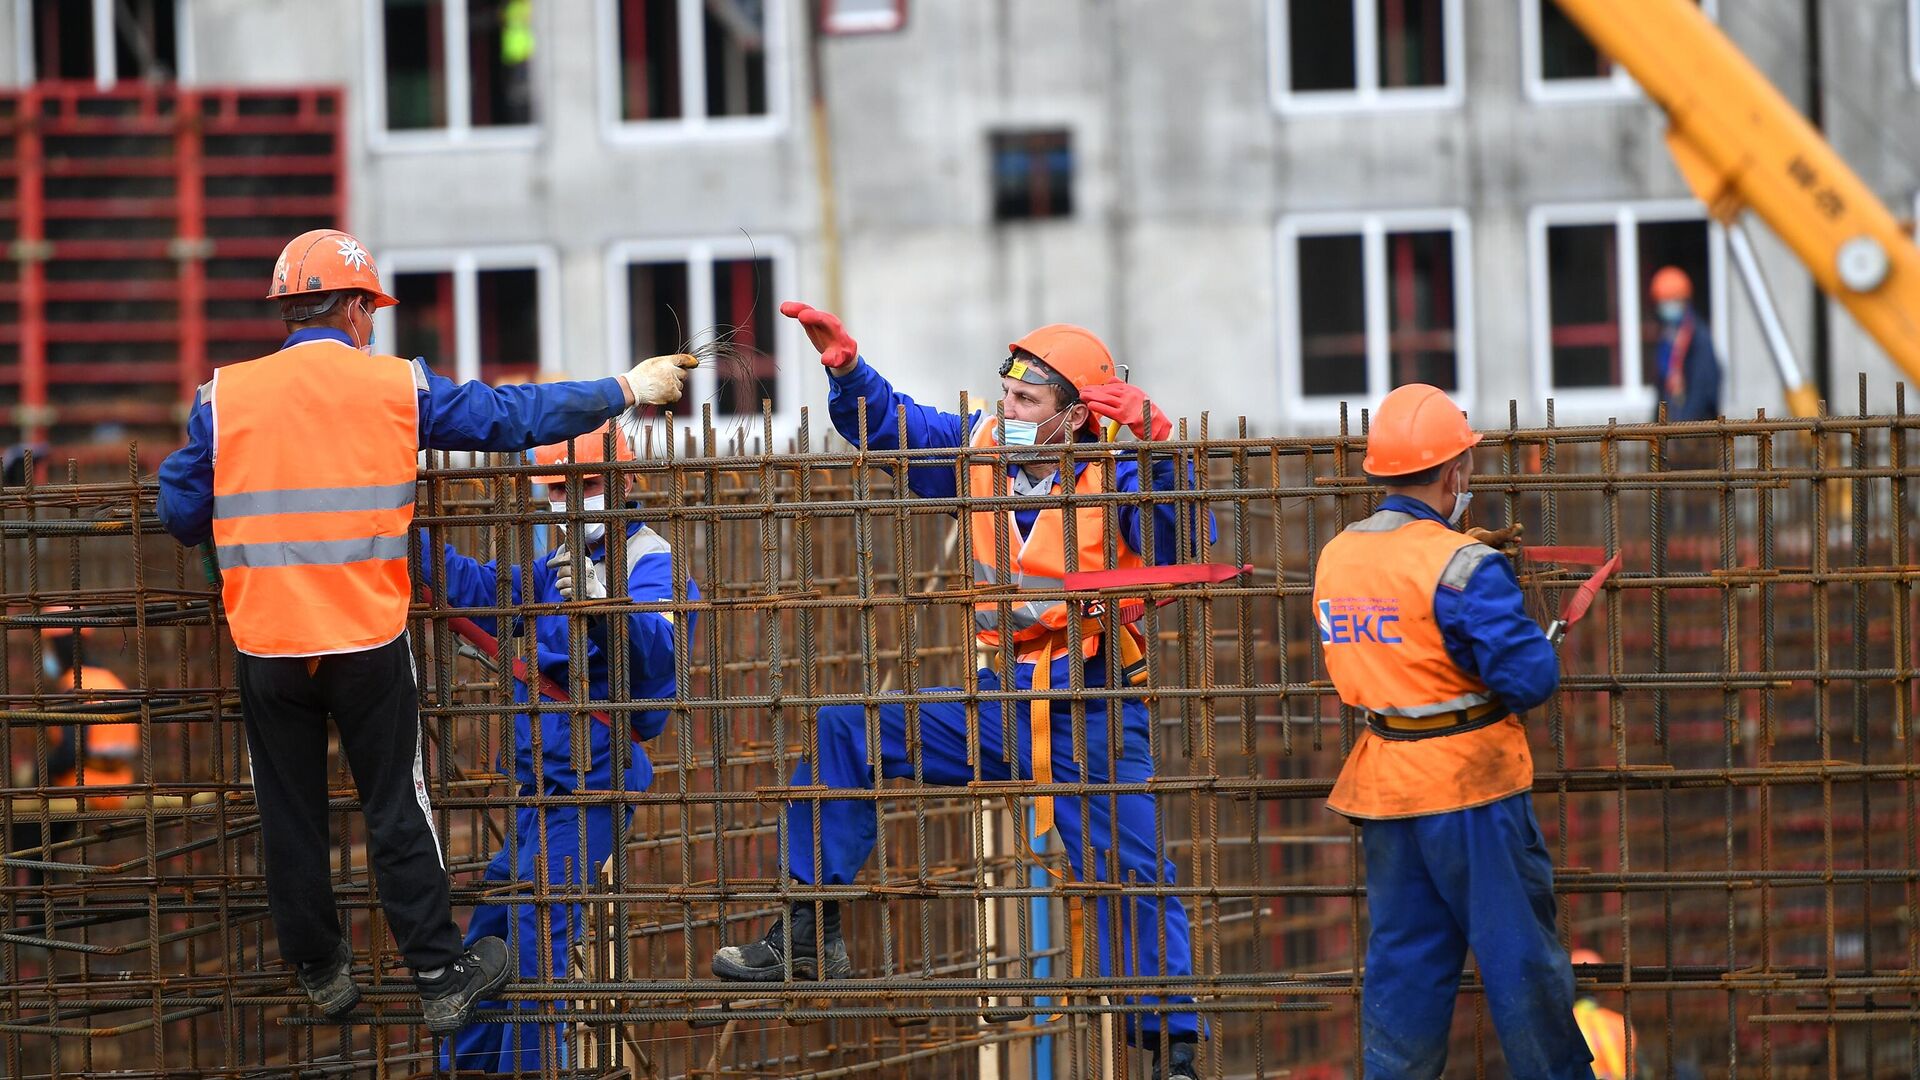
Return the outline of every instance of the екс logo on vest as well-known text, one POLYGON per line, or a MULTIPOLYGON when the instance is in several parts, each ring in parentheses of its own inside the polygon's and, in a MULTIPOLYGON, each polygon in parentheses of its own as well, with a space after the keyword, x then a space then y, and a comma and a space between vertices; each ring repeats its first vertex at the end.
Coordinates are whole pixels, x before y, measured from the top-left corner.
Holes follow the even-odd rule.
POLYGON ((1318 601, 1316 617, 1322 644, 1351 644, 1365 642, 1387 645, 1399 645, 1403 640, 1396 630, 1400 620, 1398 600, 1367 598, 1337 598, 1318 601))

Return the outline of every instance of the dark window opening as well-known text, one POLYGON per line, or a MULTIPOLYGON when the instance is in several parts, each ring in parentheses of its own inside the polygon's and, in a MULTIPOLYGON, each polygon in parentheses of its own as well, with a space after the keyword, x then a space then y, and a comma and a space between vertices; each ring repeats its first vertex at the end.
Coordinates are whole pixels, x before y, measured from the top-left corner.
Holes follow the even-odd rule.
POLYGON ((391 130, 414 130, 446 127, 448 120, 444 24, 445 14, 443 0, 386 0, 384 7, 384 36, 387 127, 391 130))
POLYGON ((728 359, 721 361, 715 373, 719 379, 717 412, 730 415, 759 415, 763 401, 770 401, 777 411, 780 404, 777 381, 778 365, 775 344, 773 265, 771 258, 716 260, 712 273, 716 323, 721 333, 732 335, 728 359))
MULTIPOLYGON (((91 0, 32 0, 30 32, 35 76, 40 80, 95 80, 98 74, 95 62, 96 28, 91 0)), ((116 0, 112 42, 117 79, 171 81, 177 76, 178 56, 175 0, 116 0)))
POLYGON ((1535 0, 1539 18, 1541 79, 1548 80, 1606 79, 1613 75, 1615 68, 1613 61, 1602 52, 1553 0, 1535 0))
POLYGON ((395 354, 406 357, 421 357, 440 374, 451 376, 456 366, 454 275, 450 272, 406 272, 392 275, 392 294, 400 305, 393 310, 396 327, 395 354))
POLYGON ((766 115, 767 101, 764 0, 709 0, 703 5, 707 116, 713 117, 766 115))
POLYGON ((1301 378, 1301 394, 1308 397, 1361 397, 1368 393, 1364 248, 1362 235, 1347 235, 1299 237, 1297 244, 1301 378))
POLYGON ((1379 81, 1383 88, 1439 87, 1446 84, 1444 22, 1444 0, 1376 0, 1377 8, 1379 81))
POLYGON ((479 270, 476 276, 479 334, 479 373, 481 380, 491 385, 534 378, 541 369, 539 288, 537 269, 479 270))
POLYGON ((1616 387, 1622 384, 1617 230, 1612 224, 1555 226, 1548 229, 1547 248, 1552 385, 1556 388, 1616 387))
POLYGON ((994 221, 1071 217, 1073 209, 1074 162, 1070 131, 1045 131, 1041 132, 1002 132, 991 135, 994 221))
POLYGON ((1355 90, 1358 86, 1355 8, 1346 0, 1291 0, 1287 5, 1290 85, 1294 92, 1355 90))
POLYGON ((679 0, 621 0, 618 11, 622 120, 634 121, 679 118, 682 114, 680 61, 678 45, 679 0))
POLYGON ((474 127, 524 125, 533 123, 533 63, 536 45, 532 0, 469 0, 468 20, 470 88, 470 120, 474 127))
POLYGON ((1388 234, 1386 243, 1389 325, 1389 373, 1392 387, 1422 381, 1450 391, 1458 389, 1458 344, 1456 335, 1453 236, 1451 230, 1388 234))

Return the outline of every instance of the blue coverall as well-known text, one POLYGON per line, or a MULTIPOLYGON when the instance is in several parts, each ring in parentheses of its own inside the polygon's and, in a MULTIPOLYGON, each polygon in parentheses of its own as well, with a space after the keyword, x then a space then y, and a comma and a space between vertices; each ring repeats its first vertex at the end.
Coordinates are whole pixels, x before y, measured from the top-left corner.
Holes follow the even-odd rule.
MULTIPOLYGON (((537 855, 545 855, 550 885, 576 885, 592 881, 613 850, 613 807, 586 807, 586 850, 581 851, 579 809, 571 806, 522 807, 516 811, 514 831, 484 873, 486 882, 535 881, 537 855)), ((566 713, 540 713, 541 760, 535 769, 532 718, 524 712, 515 716, 515 774, 522 797, 615 790, 613 729, 595 720, 586 722, 591 757, 581 789, 572 754, 573 726, 566 713)), ((569 975, 569 950, 581 933, 582 904, 485 904, 475 908, 466 937, 468 944, 488 935, 502 936, 518 959, 519 978, 530 981, 563 980, 569 975), (542 947, 550 956, 551 969, 542 971, 542 947)), ((459 1031, 451 1041, 452 1068, 503 1072, 541 1069, 540 1023, 475 1023, 459 1031)), ((669 613, 641 612, 628 614, 630 699, 671 699, 675 692, 675 621, 669 613)), ((445 586, 434 591, 453 607, 492 607, 496 597, 496 564, 479 562, 445 547, 445 586)), ((565 689, 573 684, 568 670, 569 618, 548 614, 534 619, 538 664, 541 672, 565 689)), ((626 593, 635 603, 673 600, 674 561, 670 551, 641 554, 628 578, 626 593)), ((586 658, 591 699, 609 699, 607 620, 597 617, 589 623, 586 658)), ((555 571, 542 558, 534 561, 532 598, 523 597, 521 567, 511 566, 513 602, 558 603, 564 599, 555 586, 555 571)), ((654 774, 645 749, 633 744, 622 788, 631 793, 647 789, 654 774)), ((651 709, 632 713, 633 731, 644 740, 657 736, 667 723, 667 710, 651 709)), ((628 524, 629 550, 640 541, 641 523, 628 524)), ((605 560, 605 539, 586 552, 592 561, 605 560)), ((498 636, 495 618, 474 616, 481 628, 498 636)), ((528 702, 527 685, 514 681, 515 702, 528 702)), ((698 600, 698 587, 689 579, 685 597, 698 600)), ((509 1007, 498 1001, 482 1003, 481 1009, 509 1007)), ((522 631, 525 620, 515 620, 514 631, 522 631)), ((503 652, 519 653, 503 640, 503 652)), ((420 577, 430 581, 430 565, 420 577)), ((450 1064, 445 1047, 441 1064, 450 1064)))
MULTIPOLYGON (((1076 875, 1107 880, 1109 850, 1117 849, 1120 878, 1148 885, 1174 885, 1175 869, 1157 847, 1155 798, 1142 794, 1085 799, 1064 796, 1055 799, 1056 827, 1076 875), (1083 828, 1095 853, 1092 867, 1082 865, 1083 828)), ((851 373, 832 380, 828 412, 838 432, 852 442, 859 440, 858 401, 866 400, 869 449, 894 449, 903 445, 897 417, 904 406, 907 445, 916 448, 965 447, 980 413, 965 417, 916 404, 862 360, 851 373)), ((791 873, 805 883, 849 884, 868 859, 876 840, 875 808, 869 801, 791 802, 787 811, 791 873), (813 863, 816 835, 821 849, 821 867, 813 863)), ((1123 965, 1129 975, 1185 977, 1191 974, 1190 938, 1185 908, 1177 897, 1146 896, 1097 904, 1101 972, 1111 975, 1114 934, 1130 948, 1123 965), (1158 956, 1163 916, 1168 956, 1158 956)), ((1153 776, 1151 713, 1139 697, 1121 700, 1123 745, 1117 751, 1117 773, 1109 780, 1107 701, 1088 701, 1085 706, 1086 761, 1075 760, 1072 728, 1064 702, 1053 705, 1052 760, 1055 783, 1143 782, 1153 776)), ((875 787, 862 706, 831 706, 818 712, 819 776, 807 762, 796 768, 793 784, 847 788, 875 787)), ((918 723, 920 776, 927 784, 964 786, 976 778, 967 753, 967 706, 957 702, 922 703, 918 723)), ((1017 704, 1015 754, 1005 746, 1001 702, 978 702, 981 780, 1032 779, 1027 703, 1017 704)), ((906 743, 906 705, 886 703, 879 708, 882 774, 890 779, 915 775, 906 743)), ((954 498, 958 494, 954 468, 950 463, 916 463, 907 469, 908 487, 923 498, 954 498)), ((1179 509, 1169 504, 1155 507, 1155 563, 1176 563, 1179 509)), ((1163 1013, 1127 1015, 1128 1035, 1141 1045, 1156 1046, 1163 1013)), ((1119 511, 1118 534, 1136 552, 1143 547, 1138 509, 1129 505, 1119 511)), ((1141 490, 1136 459, 1124 455, 1117 460, 1115 488, 1141 490)), ((1105 687, 1108 662, 1103 649, 1084 663, 1084 686, 1105 687)), ((1198 1029, 1195 1013, 1164 1013, 1169 1036, 1195 1036, 1198 1029)), ((1153 490, 1175 489, 1175 463, 1161 456, 1153 462, 1153 490)), ((1071 656, 1052 661, 1051 686, 1071 686, 1071 656)), ((1033 664, 1016 664, 1012 689, 1031 690, 1033 664)), ((1002 681, 994 671, 979 672, 981 691, 1001 690, 1002 681)), ((1015 512, 1016 523, 1024 536, 1038 516, 1038 510, 1015 512)), ((1206 540, 1214 538, 1210 516, 1206 540)), ((1153 1004, 1157 997, 1131 999, 1153 1004)))
POLYGON ((1660 398, 1667 406, 1667 420, 1674 422, 1718 419, 1721 413, 1720 398, 1722 375, 1707 322, 1690 306, 1679 324, 1664 328, 1656 346, 1655 369, 1658 373, 1660 398), (1679 327, 1691 323, 1690 340, 1685 356, 1677 359, 1683 364, 1684 394, 1681 400, 1671 400, 1667 391, 1669 373, 1676 360, 1673 350, 1679 327))
MULTIPOLYGON (((1372 1080, 1439 1077, 1445 1065, 1450 1027, 1466 952, 1471 947, 1486 988, 1487 1003, 1512 1077, 1592 1080, 1590 1054, 1572 1014, 1574 987, 1571 966, 1555 930, 1551 860, 1535 818, 1531 792, 1521 792, 1487 805, 1423 816, 1361 822, 1371 923, 1362 1002, 1366 1075, 1372 1080)), ((1506 558, 1483 560, 1462 589, 1437 586, 1432 609, 1449 659, 1477 677, 1515 714, 1536 708, 1557 692, 1559 659, 1537 623, 1526 613, 1517 581, 1506 558)), ((1419 500, 1393 494, 1379 508, 1445 523, 1445 517, 1419 500)))

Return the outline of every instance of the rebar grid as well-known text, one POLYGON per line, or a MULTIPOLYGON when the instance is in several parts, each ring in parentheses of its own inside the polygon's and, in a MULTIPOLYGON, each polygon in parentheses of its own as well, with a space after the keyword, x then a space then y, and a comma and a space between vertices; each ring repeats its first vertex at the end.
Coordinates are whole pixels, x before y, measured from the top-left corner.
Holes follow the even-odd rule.
MULTIPOLYGON (((569 467, 609 480, 607 512, 551 511, 517 460, 436 458, 421 480, 416 551, 444 581, 443 544, 502 566, 492 608, 416 604, 412 629, 431 755, 431 796, 460 910, 520 901, 547 913, 581 903, 587 927, 568 976, 513 981, 505 997, 540 1011, 546 1076, 1032 1076, 1038 1061, 1064 1076, 1145 1076, 1147 1057, 1123 1042, 1120 1014, 1194 1009, 1210 1028, 1200 1059, 1208 1077, 1343 1077, 1357 1072, 1364 907, 1358 832, 1321 805, 1357 728, 1320 668, 1308 597, 1317 549, 1379 498, 1358 474, 1363 425, 1326 438, 1256 439, 1200 420, 1151 450, 1199 465, 1197 486, 1063 497, 1080 509, 1172 503, 1211 511, 1220 531, 1205 559, 1254 567, 1232 583, 1159 588, 1143 618, 1158 770, 1145 784, 793 786, 793 766, 820 755, 817 708, 907 702, 910 736, 926 702, 965 701, 975 777, 981 776, 977 703, 1036 695, 982 690, 974 672, 996 662, 971 637, 973 605, 1017 602, 1010 589, 975 586, 965 513, 1008 509, 1028 497, 967 489, 968 451, 820 449, 804 417, 796 448, 769 455, 773 432, 718 431, 709 418, 691 430, 664 422, 633 465, 569 467), (595 710, 609 714, 621 747, 636 704, 670 709, 646 789, 536 796, 512 782, 512 656, 532 661, 530 638, 509 639, 502 663, 462 650, 454 617, 568 615, 577 656, 594 618, 622 658, 627 611, 673 612, 679 689, 671 700, 634 702, 617 659, 608 700, 588 700, 583 676, 566 681, 578 772, 595 710), (659 531, 703 597, 515 605, 506 566, 529 573, 559 526, 640 519, 659 531), (1082 806, 1143 790, 1158 797, 1158 838, 1176 878, 1122 881, 1111 854, 1082 846, 1109 885, 1075 878, 1057 842, 1028 857, 1007 796, 1050 793, 1082 806), (706 968, 715 947, 755 938, 790 902, 841 899, 857 978, 830 984, 726 985, 706 968), (581 886, 481 882, 493 853, 547 843, 514 827, 516 809, 615 802, 616 857, 581 886), (782 806, 832 798, 870 801, 883 840, 855 885, 807 887, 789 877, 782 806), (1103 974, 1093 909, 1125 893, 1181 897, 1191 917, 1194 976, 1103 974), (911 462, 955 469, 959 499, 916 499, 893 473, 911 462), (1069 895, 1091 907, 1075 938, 1065 912, 1069 895)), ((1637 1034, 1637 1076, 1893 1076, 1920 1068, 1919 955, 1907 924, 1920 871, 1913 746, 1909 417, 1865 412, 1850 418, 1497 430, 1476 454, 1479 523, 1525 522, 1528 543, 1599 545, 1625 562, 1563 649, 1563 693, 1531 717, 1538 812, 1556 865, 1563 938, 1605 958, 1577 972, 1583 992, 1627 1014, 1637 1034)), ((222 616, 200 558, 161 533, 135 456, 120 480, 64 470, 63 483, 0 490, 0 688, 7 876, 0 890, 0 1067, 11 1076, 182 1076, 408 1074, 432 1070, 436 1054, 371 885, 352 784, 337 754, 329 764, 336 883, 369 999, 346 1025, 318 1023, 291 985, 266 920, 259 844, 222 616), (50 787, 47 759, 65 729, 137 721, 142 750, 131 786, 50 787), (56 690, 41 671, 46 627, 82 628, 81 663, 112 669, 131 690, 56 690)), ((1450 1077, 1506 1074, 1471 973, 1458 1007, 1450 1077)), ((1542 621, 1556 614, 1587 571, 1522 558, 1522 579, 1542 621)), ((1075 682, 1048 692, 1084 755, 1089 701, 1120 696, 1075 682)), ((1077 450, 1099 470, 1145 446, 1077 450)), ((1071 515, 1117 542, 1113 515, 1071 515)), ((1150 550, 1193 548, 1184 535, 1143 537, 1150 550)))

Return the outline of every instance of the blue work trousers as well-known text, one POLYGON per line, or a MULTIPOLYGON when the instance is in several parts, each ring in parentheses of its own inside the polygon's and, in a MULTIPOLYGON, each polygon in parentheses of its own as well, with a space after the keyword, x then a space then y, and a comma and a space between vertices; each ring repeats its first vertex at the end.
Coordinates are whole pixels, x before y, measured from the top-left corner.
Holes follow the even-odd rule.
MULTIPOLYGON (((1150 886, 1175 884, 1175 868, 1158 850, 1156 799, 1148 794, 1104 795, 1055 797, 1056 828, 1076 875, 1087 881, 1089 868, 1083 864, 1083 835, 1093 851, 1092 879, 1108 881, 1117 832, 1118 879, 1150 886)), ((1126 975, 1187 977, 1191 974, 1191 947, 1186 913, 1178 897, 1135 894, 1132 898, 1096 902, 1101 975, 1112 975, 1116 916, 1126 975), (1163 923, 1166 956, 1160 955, 1163 923)), ((843 884, 852 882, 876 845, 876 805, 868 800, 790 802, 787 812, 791 872, 808 883, 843 884), (814 871, 815 835, 820 839, 822 872, 814 871)), ((818 712, 819 776, 805 761, 797 768, 792 783, 848 789, 877 787, 869 754, 866 708, 860 706, 832 706, 818 712)), ((966 707, 958 702, 921 704, 917 729, 920 777, 926 784, 959 786, 976 779, 968 760, 966 707)), ((1106 701, 1087 702, 1085 726, 1089 760, 1083 766, 1073 759, 1073 719, 1065 701, 1050 706, 1055 783, 1110 782, 1106 701)), ((1000 701, 978 704, 981 780, 1031 779, 1031 738, 1025 702, 1016 702, 1016 756, 1008 755, 1000 701)), ((1115 783, 1143 782, 1153 775, 1150 711, 1142 700, 1126 699, 1122 708, 1122 740, 1115 783)), ((881 770, 885 778, 913 778, 916 772, 906 744, 906 705, 880 705, 881 770)), ((1196 1035, 1195 1013, 1127 1014, 1128 1035, 1141 1045, 1156 1046, 1163 1015, 1170 1037, 1196 1035)), ((1000 690, 1001 682, 991 671, 980 672, 981 690, 1000 690)), ((1155 1004, 1157 996, 1127 1000, 1155 1004)))
MULTIPOLYGON (((536 881, 536 857, 545 854, 548 883, 562 885, 602 881, 601 870, 613 848, 613 807, 586 807, 586 852, 580 853, 580 808, 572 806, 547 806, 543 847, 539 808, 522 807, 517 810, 515 844, 505 845, 487 867, 485 882, 536 881)), ((566 979, 570 973, 569 950, 582 932, 583 904, 554 902, 546 904, 483 905, 475 907, 465 939, 467 946, 487 935, 505 938, 520 980, 545 984, 566 979), (542 949, 550 956, 551 972, 542 971, 542 949)), ((528 1022, 512 1023, 470 1023, 451 1038, 453 1061, 442 1051, 441 1067, 495 1072, 538 1071, 542 1066, 542 1027, 548 1028, 562 1068, 567 1066, 560 1024, 528 1022)), ((480 1004, 481 1011, 513 1008, 509 1003, 491 1001, 480 1004)))
POLYGON ((1556 938, 1551 861, 1534 816, 1531 793, 1523 792, 1481 807, 1394 820, 1362 822, 1371 934, 1368 942, 1363 993, 1364 1060, 1367 1080, 1431 1080, 1440 1076, 1446 1063, 1450 1028, 1467 949, 1472 948, 1510 1076, 1518 1080, 1594 1080, 1589 1049, 1573 1015, 1574 983, 1569 957, 1556 938))

